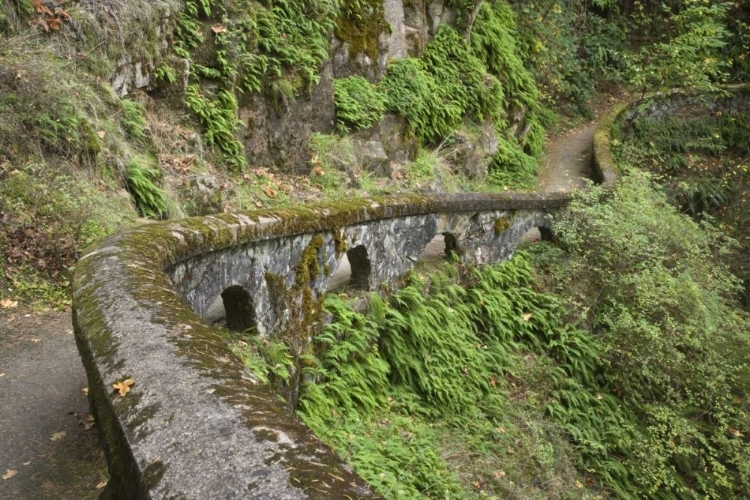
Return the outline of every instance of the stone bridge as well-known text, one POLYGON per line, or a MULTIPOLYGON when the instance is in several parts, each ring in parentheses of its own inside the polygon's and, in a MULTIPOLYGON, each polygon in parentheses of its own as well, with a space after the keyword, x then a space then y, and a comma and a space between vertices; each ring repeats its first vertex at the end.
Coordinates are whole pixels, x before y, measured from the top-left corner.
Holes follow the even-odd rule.
MULTIPOLYGON (((349 200, 328 204, 177 220, 136 227, 110 237, 80 259, 76 267, 73 288, 73 314, 77 343, 88 375, 91 404, 105 442, 111 478, 108 488, 112 498, 169 498, 182 499, 237 498, 290 499, 315 498, 338 499, 375 498, 364 483, 289 412, 270 389, 253 378, 204 319, 216 302, 224 302, 228 326, 241 332, 248 329, 267 334, 288 326, 291 301, 309 305, 327 290, 328 279, 346 256, 351 264, 351 287, 374 290, 388 285, 412 267, 423 249, 437 235, 444 235, 445 249, 472 263, 496 262, 511 257, 522 235, 535 226, 547 237, 555 213, 570 201, 570 193, 509 193, 505 194, 411 194, 382 198, 349 200), (130 378, 136 382, 124 398, 111 390, 114 383, 130 378)), ((621 106, 611 109, 600 122, 594 137, 594 171, 598 182, 608 187, 617 179, 609 148, 611 124, 632 107, 621 106)))

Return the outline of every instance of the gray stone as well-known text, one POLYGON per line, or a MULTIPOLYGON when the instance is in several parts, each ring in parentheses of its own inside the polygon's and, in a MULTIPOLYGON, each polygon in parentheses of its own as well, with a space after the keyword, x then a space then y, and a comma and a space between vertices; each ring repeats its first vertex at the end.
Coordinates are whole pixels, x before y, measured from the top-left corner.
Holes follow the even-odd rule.
POLYGON ((252 95, 247 101, 240 104, 240 119, 246 126, 242 136, 250 166, 274 166, 283 171, 305 173, 309 172, 309 138, 313 132, 328 133, 334 130, 335 112, 333 97, 333 75, 331 63, 322 67, 319 83, 310 90, 309 94, 303 93, 289 102, 275 103, 258 94, 252 95))
POLYGON ((471 133, 461 132, 455 132, 453 136, 454 141, 447 149, 446 157, 457 170, 473 179, 485 179, 490 162, 498 150, 499 142, 492 122, 487 121, 471 133))
POLYGON ((186 212, 188 216, 208 215, 216 213, 221 213, 223 210, 223 200, 221 183, 214 175, 196 175, 185 179, 180 195, 186 212))
POLYGON ((390 160, 383 147, 383 144, 378 140, 352 138, 351 140, 354 150, 356 159, 358 164, 368 171, 380 176, 386 177, 390 175, 390 160))

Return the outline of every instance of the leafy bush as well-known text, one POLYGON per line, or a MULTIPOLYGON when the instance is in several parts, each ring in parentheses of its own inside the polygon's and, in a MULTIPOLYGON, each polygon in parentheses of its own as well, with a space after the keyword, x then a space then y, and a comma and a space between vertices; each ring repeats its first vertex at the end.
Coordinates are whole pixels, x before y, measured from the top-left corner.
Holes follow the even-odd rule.
POLYGON ((147 127, 147 123, 144 117, 145 110, 142 104, 130 100, 124 99, 120 102, 122 107, 122 124, 126 131, 133 139, 140 140, 144 139, 147 135, 146 131, 147 127))
POLYGON ((444 138, 466 118, 482 121, 486 118, 493 118, 497 124, 502 122, 503 90, 495 77, 487 73, 482 61, 475 56, 466 41, 450 26, 441 26, 434 39, 429 43, 420 59, 407 58, 393 62, 389 67, 386 75, 381 82, 380 87, 387 97, 388 109, 403 116, 414 133, 425 143, 432 143, 444 138))
MULTIPOLYGON (((720 254, 735 244, 711 226, 697 224, 671 207, 663 194, 654 190, 647 174, 631 174, 600 204, 603 193, 594 189, 571 204, 568 213, 556 226, 566 251, 550 269, 570 308, 569 317, 595 335, 602 349, 599 376, 607 389, 618 396, 623 408, 614 415, 628 422, 603 443, 604 449, 588 448, 588 440, 572 435, 583 448, 586 467, 597 471, 604 484, 625 498, 740 498, 750 494, 750 444, 745 437, 750 430, 749 377, 750 332, 747 314, 736 308, 737 281, 720 262, 720 254), (602 476, 602 460, 617 455, 622 466, 602 476)), ((585 430, 585 421, 574 424, 585 430)))
MULTIPOLYGON (((243 168, 247 165, 243 147, 236 137, 240 123, 237 119, 237 99, 243 93, 262 92, 278 104, 288 103, 301 91, 320 81, 319 68, 328 58, 329 36, 333 29, 338 11, 338 2, 333 0, 284 0, 268 5, 264 3, 243 1, 239 2, 188 0, 175 28, 177 39, 174 49, 176 55, 191 61, 186 106, 196 114, 204 127, 206 144, 217 146, 232 168, 243 168), (211 86, 205 85, 206 80, 214 81, 211 86), (208 90, 217 86, 218 90, 208 90)), ((159 75, 168 80, 174 77, 162 70, 159 75)))
POLYGON ((346 133, 352 130, 359 130, 368 128, 376 124, 381 120, 386 108, 386 97, 380 93, 376 87, 360 76, 353 76, 345 78, 334 80, 334 101, 336 109, 337 130, 342 133, 346 133))

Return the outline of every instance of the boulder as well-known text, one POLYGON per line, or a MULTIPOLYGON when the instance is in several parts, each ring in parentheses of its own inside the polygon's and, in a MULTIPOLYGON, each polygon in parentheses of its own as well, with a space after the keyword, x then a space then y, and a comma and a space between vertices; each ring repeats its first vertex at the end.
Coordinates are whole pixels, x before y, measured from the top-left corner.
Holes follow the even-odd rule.
POLYGON ((184 179, 180 197, 183 201, 184 209, 188 216, 198 216, 214 214, 223 212, 223 204, 222 187, 220 182, 214 175, 195 175, 184 179))

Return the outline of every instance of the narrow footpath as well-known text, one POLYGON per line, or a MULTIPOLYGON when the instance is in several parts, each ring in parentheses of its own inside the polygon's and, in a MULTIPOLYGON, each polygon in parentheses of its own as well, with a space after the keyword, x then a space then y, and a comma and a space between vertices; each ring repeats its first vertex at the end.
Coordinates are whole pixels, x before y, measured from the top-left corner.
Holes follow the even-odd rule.
POLYGON ((106 461, 98 443, 98 433, 89 418, 89 405, 84 390, 87 385, 86 376, 74 340, 70 312, 35 314, 18 314, 2 309, 0 319, 0 476, 0 498, 25 500, 46 499, 72 500, 97 498, 107 479, 106 461))

